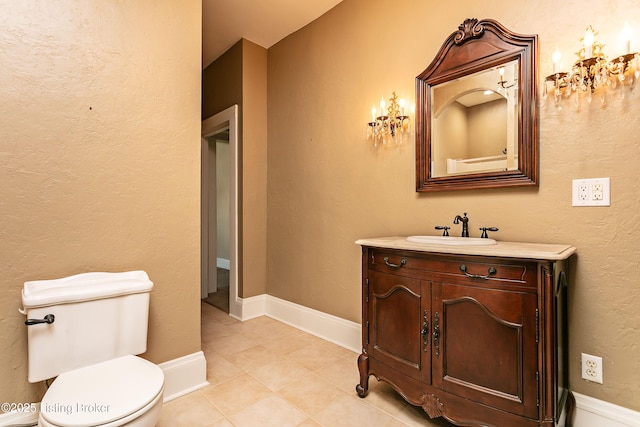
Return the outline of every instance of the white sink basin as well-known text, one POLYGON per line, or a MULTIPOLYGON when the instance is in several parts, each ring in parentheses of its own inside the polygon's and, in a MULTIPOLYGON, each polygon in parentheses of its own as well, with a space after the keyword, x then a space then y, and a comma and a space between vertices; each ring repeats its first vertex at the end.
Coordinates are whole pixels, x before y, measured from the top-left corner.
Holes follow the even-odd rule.
POLYGON ((427 244, 438 245, 465 246, 476 246, 493 245, 497 244, 496 240, 488 238, 462 237, 446 236, 410 236, 405 239, 410 242, 427 244))

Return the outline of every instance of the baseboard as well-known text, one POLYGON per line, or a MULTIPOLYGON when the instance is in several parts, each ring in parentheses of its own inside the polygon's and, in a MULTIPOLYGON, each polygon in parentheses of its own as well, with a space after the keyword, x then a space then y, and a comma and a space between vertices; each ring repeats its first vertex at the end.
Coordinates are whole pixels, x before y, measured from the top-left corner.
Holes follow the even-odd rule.
POLYGON ((223 269, 230 270, 230 260, 228 259, 221 258, 217 258, 217 267, 223 269))
POLYGON ((247 298, 237 298, 237 302, 230 301, 230 316, 239 320, 244 321, 252 319, 260 316, 265 315, 266 299, 267 295, 264 294, 247 298))
MULTIPOLYGON (((206 362, 203 351, 199 351, 185 356, 162 363, 158 365, 163 371, 165 379, 164 403, 191 392, 208 385, 206 378, 206 362)), ((9 412, 5 413, 0 413, 0 427, 7 427, 19 425, 35 425, 38 420, 38 412, 31 413, 21 412, 9 412)))
POLYGON ((0 427, 20 426, 27 425, 36 425, 38 422, 38 412, 29 413, 19 412, 9 412, 5 413, 0 413, 0 427))
POLYGON ((640 412, 629 409, 574 392, 573 394, 576 401, 576 408, 573 425, 580 427, 600 427, 604 426, 611 427, 640 427, 640 412))
POLYGON ((326 313, 271 296, 266 295, 264 314, 275 319, 353 351, 357 353, 361 352, 361 342, 362 338, 361 325, 326 313))
POLYGON ((185 356, 162 363, 158 365, 163 371, 165 379, 164 403, 181 396, 206 386, 208 385, 206 378, 206 362, 203 351, 199 351, 185 356))

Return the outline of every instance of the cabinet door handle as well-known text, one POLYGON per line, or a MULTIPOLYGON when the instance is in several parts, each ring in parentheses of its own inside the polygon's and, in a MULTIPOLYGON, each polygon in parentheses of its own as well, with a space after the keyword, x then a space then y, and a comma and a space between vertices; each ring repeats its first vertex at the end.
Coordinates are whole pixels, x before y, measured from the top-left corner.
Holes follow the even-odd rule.
POLYGON ((423 324, 422 328, 421 333, 423 340, 423 351, 427 353, 428 347, 429 325, 428 318, 428 314, 427 310, 424 310, 423 319, 423 324))
POLYGON ((462 264, 464 265, 460 265, 460 270, 464 273, 466 277, 473 278, 487 279, 491 276, 496 274, 497 272, 496 268, 492 267, 488 268, 488 273, 485 275, 472 274, 468 273, 466 265, 462 264))
POLYGON ((389 262, 389 257, 384 257, 384 261, 387 266, 395 268, 399 268, 405 265, 407 261, 407 260, 403 258, 400 263, 401 264, 394 264, 389 262))

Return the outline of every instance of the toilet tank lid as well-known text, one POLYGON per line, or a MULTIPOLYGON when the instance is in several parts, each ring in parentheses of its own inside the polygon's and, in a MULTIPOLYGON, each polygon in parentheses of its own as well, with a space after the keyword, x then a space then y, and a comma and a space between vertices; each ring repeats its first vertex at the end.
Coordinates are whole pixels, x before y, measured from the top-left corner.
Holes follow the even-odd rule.
POLYGON ((58 279, 31 281, 25 282, 22 292, 22 303, 25 308, 34 308, 51 305, 87 301, 97 299, 115 297, 130 294, 149 292, 153 286, 146 272, 138 270, 125 272, 98 272, 84 273, 58 279))

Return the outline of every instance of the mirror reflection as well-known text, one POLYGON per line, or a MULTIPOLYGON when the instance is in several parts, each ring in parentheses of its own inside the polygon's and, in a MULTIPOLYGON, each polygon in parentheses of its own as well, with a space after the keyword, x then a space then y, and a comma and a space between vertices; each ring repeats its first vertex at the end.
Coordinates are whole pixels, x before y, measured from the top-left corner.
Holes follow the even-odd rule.
POLYGON ((430 87, 431 110, 431 177, 453 176, 476 173, 518 170, 518 113, 519 109, 518 88, 518 59, 513 61, 439 84, 430 87))

